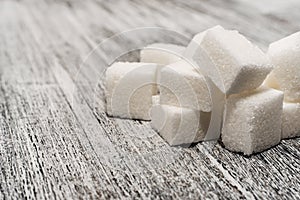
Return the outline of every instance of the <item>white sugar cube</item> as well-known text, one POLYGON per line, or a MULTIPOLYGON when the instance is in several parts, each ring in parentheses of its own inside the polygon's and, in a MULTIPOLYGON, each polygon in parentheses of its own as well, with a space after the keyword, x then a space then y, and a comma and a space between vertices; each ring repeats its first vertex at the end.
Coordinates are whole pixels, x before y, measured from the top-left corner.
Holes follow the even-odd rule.
MULTIPOLYGON (((220 87, 220 81, 223 81, 225 93, 229 95, 232 94, 237 94, 241 92, 254 89, 260 86, 266 77, 272 69, 272 67, 269 63, 269 59, 262 51, 243 36, 236 31, 226 30, 220 26, 216 26, 195 36, 190 43, 183 56, 190 57, 195 60, 202 56, 203 52, 205 52, 216 66, 217 69, 222 80, 219 80, 219 77, 211 77, 215 84, 220 87), (205 51, 198 51, 202 48, 205 51)), ((213 66, 206 66, 209 67, 213 66)))
POLYGON ((172 106, 164 105, 157 105, 152 107, 151 112, 151 126, 171 145, 177 145, 190 144, 196 142, 202 141, 205 137, 206 132, 208 128, 210 119, 210 113, 206 113, 191 109, 181 108, 172 106))
POLYGON ((117 62, 108 68, 106 72, 106 91, 105 91, 107 106, 107 111, 108 115, 123 118, 135 119, 150 120, 150 110, 152 106, 152 96, 157 94, 156 76, 158 65, 151 63, 137 63, 117 62))
POLYGON ((211 101, 209 91, 204 76, 199 73, 193 66, 188 63, 184 61, 180 61, 166 66, 161 69, 160 74, 158 78, 158 82, 160 94, 160 103, 164 105, 169 105, 199 110, 207 112, 211 111, 211 101))
POLYGON ((172 44, 156 43, 151 45, 150 45, 145 48, 141 50, 140 57, 140 61, 143 62, 151 63, 155 63, 163 65, 167 65, 174 62, 181 60, 181 57, 185 49, 185 47, 177 45, 172 44))
POLYGON ((267 82, 272 82, 275 79, 279 85, 279 89, 283 91, 285 95, 285 100, 290 101, 295 101, 300 102, 300 43, 300 32, 291 35, 287 37, 273 43, 269 47, 268 54, 271 60, 271 61, 275 68, 272 73, 275 75, 273 80, 267 80, 267 82))
POLYGON ((288 138, 299 137, 300 135, 300 103, 283 103, 283 107, 282 124, 282 139, 288 138))
POLYGON ((283 93, 277 90, 264 88, 261 87, 251 92, 236 95, 232 95, 228 97, 226 106, 222 131, 222 141, 227 149, 237 152, 241 152, 247 155, 265 150, 279 143, 281 139, 281 124, 283 97, 283 93))

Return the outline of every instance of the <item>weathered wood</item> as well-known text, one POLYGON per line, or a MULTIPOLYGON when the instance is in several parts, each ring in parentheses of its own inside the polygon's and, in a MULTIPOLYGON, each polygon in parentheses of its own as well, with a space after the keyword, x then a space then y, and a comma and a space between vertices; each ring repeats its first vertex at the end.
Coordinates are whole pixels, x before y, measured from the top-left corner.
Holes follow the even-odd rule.
MULTIPOLYGON (((300 26, 299 2, 290 0, 283 6, 276 1, 267 10, 264 3, 272 3, 267 0, 256 3, 245 1, 195 1, 103 1, 99 0, 79 1, 0 1, 0 153, 0 199, 9 199, 32 198, 38 199, 143 198, 178 198, 182 199, 207 198, 245 199, 268 198, 299 199, 300 139, 284 140, 277 146, 260 154, 247 157, 227 151, 218 144, 210 143, 200 143, 190 148, 170 147, 152 130, 147 122, 109 118, 104 112, 105 106, 101 73, 105 67, 101 65, 105 53, 100 50, 91 56, 86 64, 82 64, 89 52, 104 39, 122 31, 143 26, 157 26, 170 29, 190 37, 194 34, 214 25, 218 24, 239 30, 265 50, 270 42, 296 31, 300 26)), ((116 50, 123 47, 116 42, 111 48, 116 50)))

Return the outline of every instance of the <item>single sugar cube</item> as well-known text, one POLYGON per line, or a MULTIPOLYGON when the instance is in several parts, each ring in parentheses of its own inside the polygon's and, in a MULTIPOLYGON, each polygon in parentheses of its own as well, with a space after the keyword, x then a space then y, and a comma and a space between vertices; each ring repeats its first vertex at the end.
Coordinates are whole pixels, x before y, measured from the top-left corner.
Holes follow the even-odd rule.
POLYGON ((108 68, 106 72, 106 88, 105 92, 107 105, 107 111, 108 115, 116 117, 133 119, 150 120, 150 110, 152 106, 152 96, 157 94, 156 76, 157 72, 158 66, 157 64, 149 63, 139 63, 117 62, 108 68))
POLYGON ((201 141, 205 138, 206 132, 208 128, 210 120, 210 113, 206 113, 191 109, 177 107, 173 106, 163 105, 157 105, 152 107, 151 112, 151 124, 152 128, 158 132, 161 136, 164 139, 171 145, 180 145, 189 144, 201 141))
POLYGON ((268 54, 271 60, 271 61, 275 68, 272 72, 274 76, 273 80, 268 79, 267 81, 272 83, 275 78, 279 86, 279 89, 283 91, 285 96, 285 100, 290 101, 296 102, 300 102, 300 43, 300 31, 289 36, 278 41, 274 42, 270 45, 268 50, 268 54))
POLYGON ((199 72, 190 64, 182 60, 183 61, 176 62, 161 68, 160 73, 158 77, 158 83, 160 94, 160 103, 164 105, 170 105, 180 107, 188 108, 202 111, 207 112, 211 111, 211 101, 208 86, 205 79, 203 75, 199 72))
MULTIPOLYGON (((228 95, 241 93, 241 92, 257 88, 262 84, 266 77, 272 69, 272 67, 269 63, 269 59, 258 47, 253 44, 237 31, 227 30, 220 26, 216 26, 201 33, 196 35, 192 40, 185 51, 184 56, 197 60, 203 56, 202 54, 205 52, 212 61, 216 67, 219 75, 210 77, 219 88, 224 88, 224 92, 228 95), (224 87, 220 87, 220 82, 224 82, 224 87), (220 76, 223 80, 219 80, 219 76, 220 76), (205 51, 199 51, 201 48, 205 51)), ((213 66, 206 66, 211 68, 213 66)))
POLYGON ((181 60, 181 57, 185 49, 185 47, 177 45, 172 44, 156 43, 155 44, 149 45, 145 48, 141 50, 140 57, 140 61, 142 62, 153 63, 157 63, 163 65, 167 65, 174 62, 181 60))
POLYGON ((247 155, 265 150, 279 143, 281 139, 281 119, 282 115, 283 93, 280 91, 261 87, 253 91, 252 92, 229 96, 227 100, 224 116, 224 120, 221 135, 224 146, 228 149, 237 152, 241 152, 247 155))
POLYGON ((282 124, 282 139, 288 138, 299 137, 300 135, 300 103, 285 103, 287 102, 283 103, 283 107, 282 124))

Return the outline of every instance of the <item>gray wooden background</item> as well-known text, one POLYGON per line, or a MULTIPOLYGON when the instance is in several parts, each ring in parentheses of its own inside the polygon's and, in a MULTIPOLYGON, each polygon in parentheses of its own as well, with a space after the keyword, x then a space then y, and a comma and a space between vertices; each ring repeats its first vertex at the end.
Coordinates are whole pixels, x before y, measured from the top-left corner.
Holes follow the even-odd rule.
MULTIPOLYGON (((294 32, 300 30, 300 0, 263 0, 259 1, 235 0, 203 0, 175 1, 167 0, 139 1, 63 0, 9 1, 1 0, 0 5, 0 188, 0 199, 103 199, 114 198, 193 199, 197 198, 222 199, 299 199, 300 173, 300 139, 284 140, 279 145, 262 153, 247 157, 233 153, 214 143, 200 143, 190 148, 170 147, 151 129, 148 122, 107 118, 104 109, 102 83, 94 85, 101 67, 97 65, 97 59, 101 60, 101 52, 93 55, 88 65, 79 70, 82 62, 93 48, 104 39, 122 31, 139 27, 150 26, 164 27, 184 34, 188 37, 215 25, 219 24, 227 28, 237 29, 265 51, 269 43, 294 32)), ((118 50, 120 44, 116 43, 111 46, 111 50, 118 50)))

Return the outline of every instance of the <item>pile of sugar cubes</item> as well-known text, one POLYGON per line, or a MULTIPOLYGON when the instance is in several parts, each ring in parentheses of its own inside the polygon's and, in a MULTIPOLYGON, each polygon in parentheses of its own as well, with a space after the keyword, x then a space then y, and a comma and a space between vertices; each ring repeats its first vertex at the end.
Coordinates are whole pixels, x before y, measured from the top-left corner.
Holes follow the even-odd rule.
POLYGON ((220 26, 216 26, 194 36, 189 45, 185 47, 172 44, 153 43, 140 51, 140 62, 131 63, 127 62, 117 62, 108 67, 106 74, 106 92, 107 112, 109 116, 131 119, 150 120, 152 128, 158 132, 165 141, 172 145, 185 145, 205 140, 206 134, 211 121, 212 103, 210 92, 204 75, 183 57, 192 54, 201 57, 201 51, 196 51, 200 46, 209 57, 221 78, 224 88, 224 95, 226 99, 223 112, 223 120, 221 130, 221 138, 218 138, 227 149, 247 155, 260 152, 278 144, 282 139, 300 136, 300 32, 294 34, 271 44, 266 54, 237 31, 227 30, 220 26))

